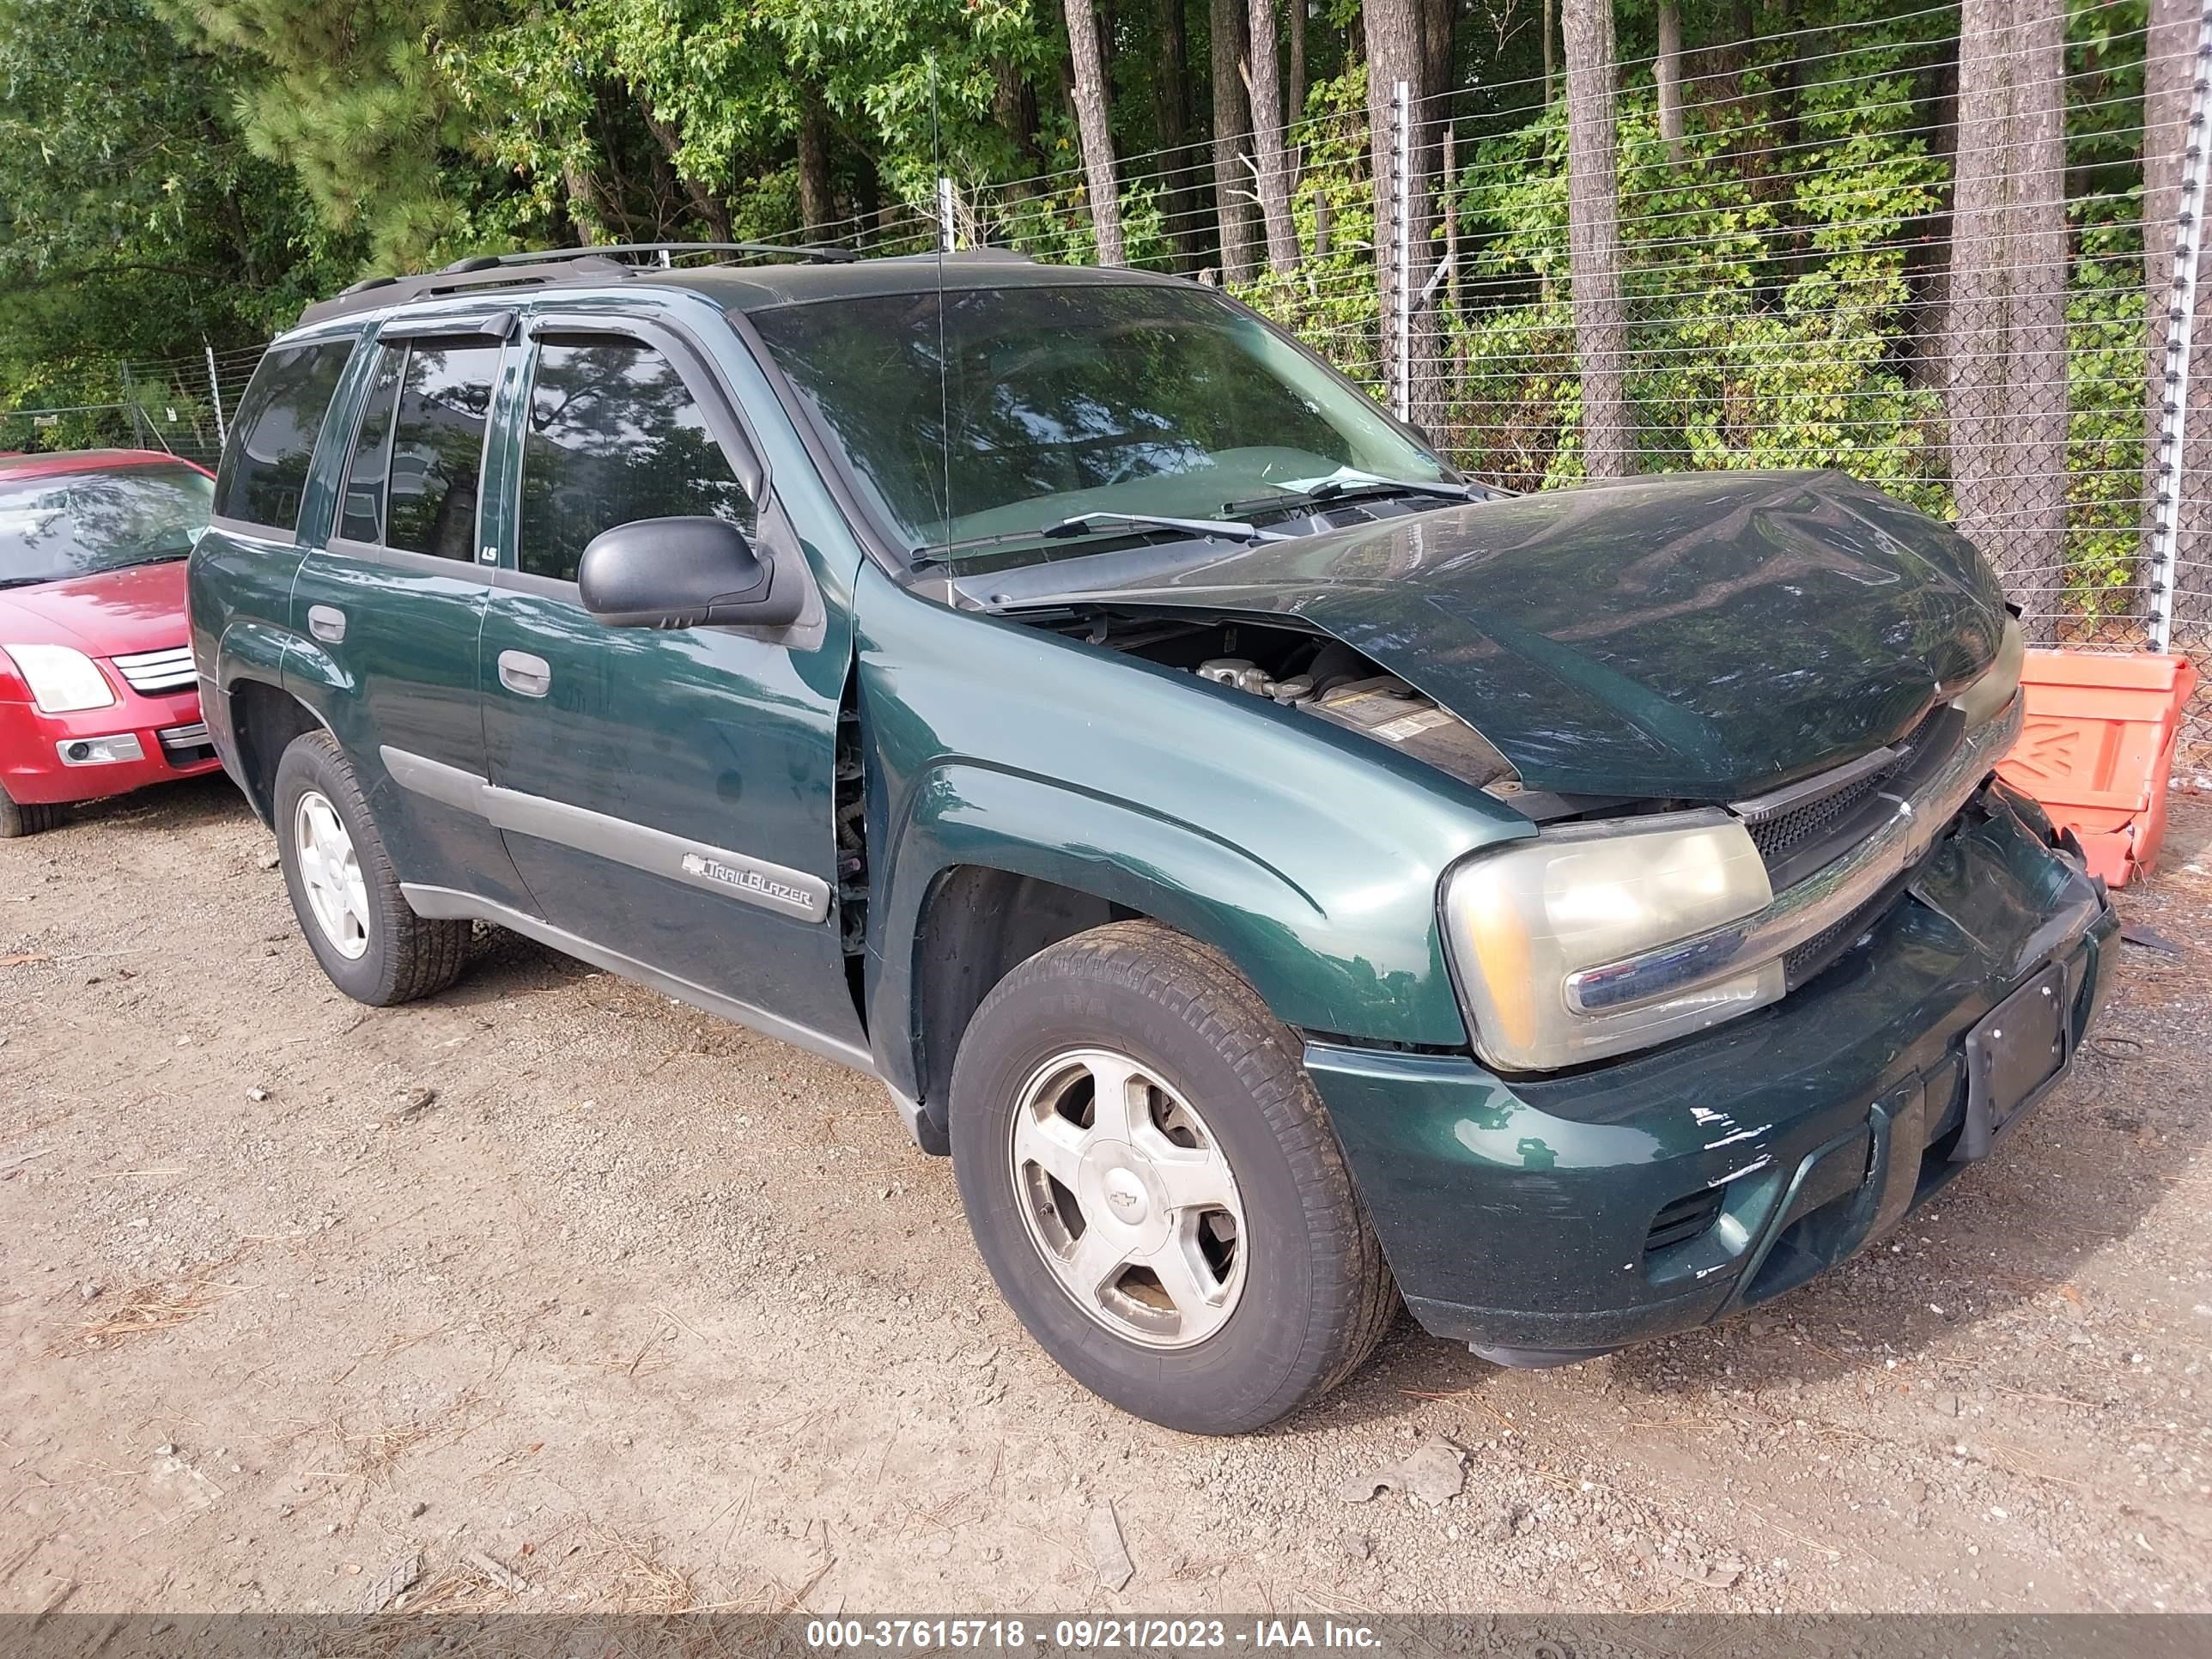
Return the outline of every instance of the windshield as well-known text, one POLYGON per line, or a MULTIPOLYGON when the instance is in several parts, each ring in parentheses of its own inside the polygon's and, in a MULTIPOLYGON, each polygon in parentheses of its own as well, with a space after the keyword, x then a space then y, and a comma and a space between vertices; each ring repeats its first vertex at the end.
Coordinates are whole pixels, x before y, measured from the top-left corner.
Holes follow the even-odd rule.
POLYGON ((752 319, 773 357, 840 443, 890 525, 912 550, 1038 530, 1085 513, 1132 513, 1205 519, 1281 494, 1287 503, 1322 482, 1366 477, 1434 481, 1445 477, 1442 466, 1354 388, 1251 314, 1203 288, 1134 283, 953 289, 936 291, 793 305, 756 312, 752 319))
POLYGON ((212 480, 184 465, 148 465, 111 471, 0 481, 0 587, 40 583, 185 556, 211 516, 212 480))

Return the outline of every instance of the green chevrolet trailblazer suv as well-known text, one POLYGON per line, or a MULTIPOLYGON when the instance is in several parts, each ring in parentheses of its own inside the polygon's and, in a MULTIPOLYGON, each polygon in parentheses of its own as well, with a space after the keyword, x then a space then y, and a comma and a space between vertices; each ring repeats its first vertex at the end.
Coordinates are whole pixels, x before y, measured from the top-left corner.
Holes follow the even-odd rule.
POLYGON ((1170 276, 1036 265, 1006 254, 701 266, 624 249, 473 260, 428 276, 375 280, 312 307, 264 358, 235 418, 189 582, 192 643, 213 740, 276 840, 301 927, 334 983, 373 1006, 434 994, 464 970, 472 923, 492 922, 879 1079, 921 1149, 951 1156, 979 1251, 1027 1328, 1072 1376, 1130 1412, 1191 1431, 1254 1430, 1344 1379, 1406 1304, 1424 1328, 1504 1364, 1555 1364, 1700 1325, 1776 1296, 1863 1248, 2002 1138, 2065 1070, 2104 987, 2116 922, 2075 847, 1990 773, 2018 730, 2021 633, 1984 560, 1948 528, 1834 473, 1705 473, 1507 496, 1470 483, 1308 350, 1217 291, 1170 276))

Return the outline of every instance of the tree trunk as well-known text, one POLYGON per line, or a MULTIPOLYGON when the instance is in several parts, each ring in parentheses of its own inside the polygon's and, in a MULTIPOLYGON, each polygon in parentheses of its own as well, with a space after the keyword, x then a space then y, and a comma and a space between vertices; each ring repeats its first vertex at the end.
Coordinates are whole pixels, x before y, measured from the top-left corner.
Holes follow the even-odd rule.
POLYGON ((1667 147, 1669 161, 1679 167, 1685 161, 1681 26, 1679 0, 1659 0, 1657 9, 1657 46, 1654 66, 1659 131, 1667 147))
POLYGON ((1614 79, 1616 74, 1612 0, 1564 0, 1562 13, 1567 80, 1569 155, 1569 240, 1571 290, 1582 388, 1583 456, 1588 477, 1602 479, 1626 477, 1634 469, 1634 444, 1625 384, 1626 330, 1619 288, 1618 160, 1614 79))
POLYGON ((1024 71, 1011 59, 1001 58, 994 64, 994 116, 1014 149, 1024 177, 1013 182, 1012 190, 1017 198, 1034 193, 1036 176, 1046 170, 1039 140, 1040 118, 1035 88, 1024 71))
POLYGON ((1401 80, 1407 86, 1413 119, 1418 120, 1426 88, 1427 54, 1422 0, 1368 0, 1362 11, 1369 71, 1370 115, 1382 350, 1385 379, 1394 393, 1403 391, 1411 422, 1433 433, 1439 425, 1443 406, 1433 307, 1417 303, 1433 268, 1431 191, 1417 139, 1412 146, 1413 165, 1407 169, 1404 222, 1407 251, 1404 270, 1398 269, 1399 221, 1395 88, 1401 80), (1410 370, 1401 387, 1398 325, 1400 283, 1402 279, 1412 313, 1408 330, 1410 370))
POLYGON ((1178 265, 1187 272, 1197 269, 1202 237, 1200 201, 1192 155, 1188 153, 1192 122, 1184 0, 1156 0, 1160 59, 1158 73, 1152 76, 1156 125, 1168 179, 1167 214, 1178 265))
POLYGON ((818 88, 802 82, 798 87, 799 117, 797 133, 798 177, 804 240, 811 240, 817 228, 829 227, 836 216, 830 158, 830 129, 827 109, 818 88))
POLYGON ((1439 174, 1442 199, 1444 255, 1447 265, 1446 289, 1449 307, 1455 315, 1462 312, 1462 280, 1457 205, 1455 138, 1454 124, 1447 121, 1442 133, 1442 162, 1439 174))
MULTIPOLYGON (((1287 0, 1288 41, 1288 75, 1285 106, 1285 125, 1294 130, 1305 119, 1308 76, 1306 0, 1287 0)), ((1294 137, 1291 147, 1294 177, 1297 163, 1297 145, 1294 137)))
POLYGON ((2063 581, 2065 407, 2063 329, 2065 248, 2063 132, 2064 0, 1965 0, 1962 3, 1947 397, 1954 491, 1960 531, 1979 543, 2023 607, 2031 641, 2054 644, 2063 581))
POLYGON ((1212 0, 1210 32, 1213 144, 1212 167, 1216 212, 1219 232, 1220 270, 1224 283, 1244 283, 1255 275, 1255 229, 1250 203, 1253 182, 1245 158, 1249 148, 1250 120, 1240 66, 1249 52, 1246 0, 1212 0))
POLYGON ((649 102, 640 100, 640 112, 647 126, 665 155, 669 164, 694 210, 708 228, 711 240, 730 240, 733 233, 726 206, 708 189, 677 170, 677 157, 683 142, 680 131, 659 116, 649 102))
POLYGON ((1249 0, 1250 58, 1246 84, 1251 105, 1257 188, 1270 267, 1279 275, 1295 270, 1299 259, 1299 247, 1291 212, 1290 171, 1284 130, 1274 0, 1249 0))
POLYGON ((1541 0, 1541 15, 1544 106, 1547 111, 1553 100, 1555 70, 1555 50, 1554 0, 1541 0))
MULTIPOLYGON (((1947 199, 1909 228, 1905 273, 1913 298, 1910 320, 1908 377, 1915 388, 1942 392, 1948 376, 1948 320, 1951 291, 1953 204, 1947 199)), ((1930 156, 1940 173, 1955 177, 1959 52, 1955 38, 1942 44, 1931 69, 1928 94, 1916 106, 1917 124, 1929 133, 1930 156)))
MULTIPOLYGON (((1422 18, 1425 94, 1435 99, 1455 89, 1455 15, 1458 0, 1422 0, 1422 18)), ((1424 118, 1433 119, 1448 112, 1441 107, 1423 110, 1424 118)))
POLYGON ((607 240, 605 211, 593 179, 586 170, 571 165, 564 168, 562 177, 568 217, 575 229, 580 246, 591 246, 607 240))
POLYGON ((1064 0, 1074 73, 1073 93, 1099 264, 1116 267, 1126 264, 1119 211, 1118 186, 1109 112, 1109 100, 1096 15, 1091 0, 1064 0))

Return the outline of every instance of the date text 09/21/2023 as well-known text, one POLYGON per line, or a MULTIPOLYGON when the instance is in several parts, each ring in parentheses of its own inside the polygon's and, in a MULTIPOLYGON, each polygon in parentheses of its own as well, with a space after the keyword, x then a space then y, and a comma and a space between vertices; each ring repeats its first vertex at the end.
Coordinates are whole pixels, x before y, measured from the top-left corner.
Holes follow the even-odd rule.
POLYGON ((1382 1643, 1372 1627, 1329 1620, 1261 1619, 1243 1621, 1201 1618, 1086 1617, 1034 1620, 984 1618, 852 1618, 809 1620, 805 1632, 808 1647, 829 1650, 926 1650, 951 1648, 1007 1650, 1028 1648, 1086 1651, 1240 1648, 1258 1652, 1304 1649, 1375 1650, 1382 1643))

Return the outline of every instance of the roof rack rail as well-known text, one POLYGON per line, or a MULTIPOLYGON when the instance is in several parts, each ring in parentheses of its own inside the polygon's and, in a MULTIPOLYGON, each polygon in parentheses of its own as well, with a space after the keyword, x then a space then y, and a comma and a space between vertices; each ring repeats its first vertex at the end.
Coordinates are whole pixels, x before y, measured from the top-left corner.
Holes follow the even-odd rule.
POLYGON ((450 271, 567 261, 617 254, 736 252, 775 255, 821 263, 850 263, 861 257, 854 251, 826 245, 806 246, 756 241, 652 241, 531 251, 465 259, 446 268, 450 271))
POLYGON ((486 289, 544 285, 590 274, 623 279, 659 267, 632 264, 611 256, 626 254, 753 252, 793 257, 817 262, 845 263, 860 257, 849 250, 752 242, 650 242, 538 251, 464 258, 435 271, 412 275, 373 276, 352 284, 331 298, 309 304, 301 312, 298 325, 310 325, 359 312, 422 298, 486 289))

